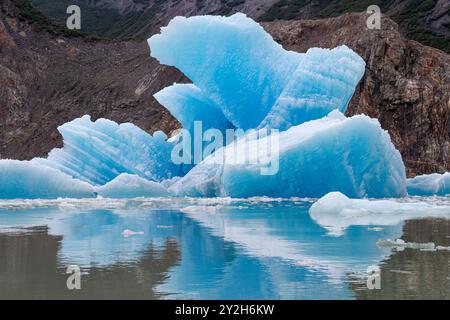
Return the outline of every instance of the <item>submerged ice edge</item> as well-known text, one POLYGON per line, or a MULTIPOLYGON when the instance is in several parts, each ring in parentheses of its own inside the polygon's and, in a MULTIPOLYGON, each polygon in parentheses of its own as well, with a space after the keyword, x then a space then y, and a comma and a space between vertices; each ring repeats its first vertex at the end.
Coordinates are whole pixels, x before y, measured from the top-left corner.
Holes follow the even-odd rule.
POLYGON ((326 195, 313 204, 309 210, 310 216, 314 221, 328 230, 330 235, 338 236, 342 236, 350 226, 393 226, 407 220, 429 218, 439 218, 450 219, 450 197, 413 197, 401 199, 351 199, 339 192, 333 192, 326 195))

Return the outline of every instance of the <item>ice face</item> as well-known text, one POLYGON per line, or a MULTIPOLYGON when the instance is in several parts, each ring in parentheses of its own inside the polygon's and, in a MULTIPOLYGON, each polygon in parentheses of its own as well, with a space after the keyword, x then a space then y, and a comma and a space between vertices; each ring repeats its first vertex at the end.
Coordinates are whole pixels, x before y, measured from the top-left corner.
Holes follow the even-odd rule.
MULTIPOLYGON (((228 151, 235 145, 229 145, 217 153, 223 154, 224 164, 218 164, 213 155, 206 159, 171 187, 172 192, 179 195, 200 196, 220 196, 243 197, 259 196, 280 197, 320 197, 331 191, 338 190, 351 197, 397 197, 406 195, 406 179, 404 166, 400 155, 393 145, 387 132, 382 129, 378 121, 365 116, 356 116, 348 118, 336 111, 325 118, 304 123, 280 133, 279 140, 279 164, 278 173, 271 175, 261 175, 261 169, 272 164, 266 162, 259 166, 257 161, 251 159, 241 165, 227 155, 234 153, 228 151)), ((253 144, 238 140, 236 154, 256 155, 254 148, 269 145, 263 141, 253 144)))
MULTIPOLYGON (((195 137, 195 123, 202 122, 202 130, 215 129, 220 133, 233 129, 256 129, 257 134, 268 128, 281 130, 274 152, 267 152, 272 142, 271 137, 255 139, 249 133, 235 143, 217 149, 198 165, 177 163, 173 155, 181 135, 167 140, 165 133, 157 132, 152 136, 132 124, 120 124, 104 119, 92 122, 88 115, 58 127, 64 139, 64 148, 52 150, 47 159, 35 158, 30 163, 58 171, 73 178, 88 182, 95 191, 107 197, 159 196, 169 194, 183 196, 226 196, 239 197, 260 196, 285 197, 320 197, 331 191, 340 191, 350 197, 398 197, 406 194, 406 182, 404 166, 399 154, 378 122, 365 116, 357 116, 347 119, 343 114, 358 82, 364 73, 365 62, 350 49, 344 46, 330 50, 313 48, 302 54, 285 50, 266 33, 260 25, 240 13, 230 17, 206 16, 173 19, 160 33, 149 39, 151 54, 165 64, 176 66, 192 80, 194 84, 175 84, 154 95, 180 122, 185 130, 195 137), (229 154, 249 155, 248 161, 242 164, 229 154), (259 159, 261 154, 276 155, 275 159, 259 159)), ((38 181, 52 183, 52 176, 38 181)))
POLYGON ((215 105, 213 101, 208 98, 199 88, 192 84, 177 84, 165 88, 154 95, 157 101, 166 107, 170 112, 181 124, 183 129, 188 130, 193 137, 194 135, 194 121, 201 121, 203 125, 203 130, 207 130, 211 128, 221 130, 224 134, 226 129, 233 129, 234 127, 223 114, 220 108, 215 105))
POLYGON ((91 185, 85 182, 75 179, 70 176, 55 169, 28 161, 6 160, 0 160, 0 199, 27 199, 40 198, 45 199, 62 197, 71 198, 86 198, 95 197, 95 190, 91 185))
POLYGON ((424 175, 418 176, 407 181, 408 194, 415 196, 427 196, 436 195, 441 196, 450 195, 450 172, 447 172, 443 174, 437 174, 424 175))
MULTIPOLYGON (((259 24, 242 14, 236 14, 230 17, 210 16, 201 16, 188 18, 176 17, 160 33, 148 39, 152 56, 158 59, 161 63, 177 67, 192 80, 194 84, 224 115, 235 126, 245 130, 259 126, 262 122, 276 128, 285 129, 309 120, 321 118, 334 109, 345 110, 357 84, 364 72, 365 62, 350 49, 344 46, 331 50, 314 48, 303 54, 284 50, 259 24)), ((159 101, 170 110, 177 107, 171 106, 173 98, 159 101)), ((191 94, 177 90, 178 95, 187 95, 186 100, 191 100, 191 94)))
POLYGON ((260 126, 269 125, 274 128, 285 130, 292 126, 311 120, 322 118, 335 109, 345 113, 356 86, 364 74, 365 64, 361 58, 346 46, 341 46, 331 50, 329 49, 313 48, 309 49, 273 107, 260 126))
POLYGON ((429 217, 439 217, 450 218, 450 207, 447 205, 433 205, 428 203, 418 202, 400 202, 393 200, 378 200, 350 199, 339 192, 333 192, 326 195, 313 204, 310 210, 310 216, 319 224, 327 228, 331 234, 338 236, 343 234, 344 230, 352 225, 383 226, 389 226, 396 225, 405 220, 429 217))
POLYGON ((166 135, 161 132, 157 132, 152 136, 131 123, 118 124, 110 120, 102 119, 92 122, 89 116, 85 116, 62 125, 58 129, 64 139, 64 148, 52 150, 46 159, 35 158, 33 162, 57 169, 71 176, 95 185, 102 185, 112 180, 122 173, 136 174, 149 180, 160 181, 177 175, 178 168, 170 159, 170 154, 173 147, 166 139, 166 135))

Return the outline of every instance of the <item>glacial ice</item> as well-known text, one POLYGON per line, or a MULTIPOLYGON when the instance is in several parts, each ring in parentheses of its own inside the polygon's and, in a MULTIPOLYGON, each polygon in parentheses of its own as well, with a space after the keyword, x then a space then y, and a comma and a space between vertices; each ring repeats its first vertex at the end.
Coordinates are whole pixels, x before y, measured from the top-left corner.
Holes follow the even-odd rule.
POLYGON ((159 197, 168 196, 168 190, 159 183, 147 180, 136 175, 126 174, 121 174, 113 180, 102 186, 96 188, 97 193, 102 197, 113 198, 123 198, 146 197, 159 197))
POLYGON ((207 158, 191 170, 188 174, 173 185, 170 189, 176 195, 248 197, 262 195, 272 197, 320 197, 329 192, 338 190, 351 197, 398 197, 406 195, 406 180, 404 166, 400 155, 393 145, 387 132, 382 129, 378 121, 362 115, 348 118, 334 110, 329 116, 293 127, 279 134, 279 171, 272 175, 261 175, 261 169, 270 167, 270 161, 261 161, 249 158, 247 163, 239 163, 232 155, 239 154, 247 154, 251 157, 258 157, 258 154, 270 154, 270 151, 260 151, 269 145, 266 141, 269 137, 249 144, 244 140, 239 140, 236 145, 229 145, 207 158), (223 164, 218 163, 215 157, 223 157, 223 164))
POLYGON ((414 196, 430 196, 434 195, 441 196, 450 195, 450 172, 447 172, 443 174, 434 174, 417 176, 414 178, 407 180, 407 184, 408 194, 414 196))
POLYGON ((155 94, 154 96, 158 102, 166 107, 169 111, 181 124, 183 129, 188 130, 193 138, 194 134, 194 121, 202 121, 202 129, 205 131, 212 128, 217 129, 225 133, 225 129, 233 129, 234 127, 223 114, 220 108, 217 107, 199 88, 192 84, 175 84, 175 85, 167 87, 155 94))
POLYGON ((285 130, 291 126, 300 124, 307 121, 322 118, 335 109, 345 113, 356 86, 365 73, 365 61, 346 46, 341 46, 330 50, 331 49, 313 48, 309 49, 273 107, 260 126, 269 125, 274 128, 285 130))
POLYGON ((152 136, 131 123, 118 124, 105 118, 92 122, 89 116, 84 116, 62 125, 58 129, 64 140, 64 147, 60 149, 53 149, 49 154, 47 159, 35 158, 32 162, 54 168, 75 178, 88 182, 93 185, 102 185, 109 182, 122 173, 136 174, 149 180, 160 181, 178 175, 178 168, 171 160, 170 155, 173 145, 167 141, 166 135, 161 132, 156 132, 152 136))
POLYGON ((28 161, 8 160, 0 160, 0 199, 25 199, 40 198, 44 199, 64 197, 67 198, 88 198, 95 197, 95 190, 90 184, 74 178, 58 170, 28 161))
MULTIPOLYGON (((406 195, 406 181, 404 165, 388 134, 382 129, 377 121, 364 116, 346 118, 343 114, 358 82, 364 74, 365 62, 347 46, 330 49, 312 48, 303 54, 284 50, 259 24, 242 14, 236 14, 230 17, 206 16, 174 18, 161 32, 148 40, 152 55, 162 63, 177 67, 191 79, 194 84, 175 84, 155 94, 155 98, 169 110, 191 134, 195 132, 194 121, 201 121, 204 129, 215 128, 223 132, 228 129, 254 129, 258 130, 216 151, 196 166, 173 163, 171 154, 181 135, 168 139, 164 133, 156 132, 153 136, 131 124, 119 124, 102 118, 94 122, 87 115, 58 127, 64 139, 64 147, 52 150, 46 159, 36 158, 29 162, 39 168, 47 168, 86 182, 83 186, 105 197, 125 197, 174 195, 181 196, 219 196, 242 197, 259 196, 282 197, 320 197, 329 192, 339 191, 350 197, 397 197, 406 195), (252 134, 261 132, 267 127, 282 130, 279 137, 279 158, 260 159, 261 152, 255 148, 268 150, 269 136, 259 140, 252 138, 252 134), (251 156, 248 163, 236 163, 235 154, 245 154, 251 156), (215 161, 221 158, 225 159, 224 165, 215 161), (261 174, 272 169, 276 174, 261 174)), ((52 183, 53 177, 39 179, 41 184, 52 183)))
POLYGON ((342 235, 345 229, 353 225, 382 226, 391 226, 396 225, 406 220, 434 217, 450 218, 450 205, 436 205, 419 201, 405 202, 401 202, 397 200, 381 200, 351 199, 339 192, 331 192, 323 197, 313 204, 309 211, 311 218, 321 225, 329 230, 331 234, 338 235, 342 235))
MULTIPOLYGON (((268 124, 275 128, 286 129, 291 125, 297 125, 306 121, 321 118, 334 109, 345 110, 358 82, 364 74, 365 64, 362 58, 344 45, 333 50, 314 48, 303 54, 285 50, 257 23, 243 14, 238 13, 230 17, 213 16, 177 17, 172 20, 167 27, 162 28, 160 34, 155 35, 148 40, 152 56, 158 59, 163 64, 175 66, 191 79, 196 87, 215 105, 234 126, 245 130, 268 124)), ((172 99, 182 100, 178 97, 159 101, 170 110, 172 99)), ((184 93, 175 88, 179 95, 188 95, 184 100, 191 100, 191 93, 184 93)))

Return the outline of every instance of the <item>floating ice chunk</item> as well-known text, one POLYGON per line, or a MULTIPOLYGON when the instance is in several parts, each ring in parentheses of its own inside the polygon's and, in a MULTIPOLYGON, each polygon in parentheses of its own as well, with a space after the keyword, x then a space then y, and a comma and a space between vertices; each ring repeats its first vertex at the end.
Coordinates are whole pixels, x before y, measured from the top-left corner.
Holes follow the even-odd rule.
POLYGON ((159 183, 147 180, 136 175, 126 174, 121 174, 113 180, 106 184, 100 187, 96 188, 98 194, 104 197, 113 198, 123 198, 146 197, 161 197, 169 195, 166 188, 159 183))
POLYGON ((404 240, 400 239, 390 240, 392 239, 381 239, 377 241, 377 245, 381 247, 391 247, 403 249, 406 248, 416 249, 427 250, 436 250, 436 246, 433 242, 425 243, 405 242, 404 240))
POLYGON ((257 127, 269 111, 281 93, 300 62, 302 54, 286 51, 257 23, 243 14, 239 13, 230 17, 214 16, 177 17, 172 20, 167 27, 161 28, 161 34, 155 35, 148 40, 152 56, 156 58, 163 64, 175 66, 183 72, 199 88, 208 95, 215 104, 220 107, 227 118, 237 127, 247 129, 257 127))
POLYGON ((96 185, 102 185, 112 180, 122 173, 136 174, 149 180, 160 181, 177 175, 178 167, 169 159, 173 145, 166 141, 166 135, 161 132, 157 132, 152 136, 131 123, 118 124, 110 120, 99 119, 93 123, 87 115, 64 124, 58 128, 64 139, 64 147, 60 149, 53 149, 47 159, 35 158, 32 162, 55 168, 71 176, 96 185))
POLYGON ((89 198, 96 197, 94 187, 87 183, 71 177, 55 169, 27 161, 9 160, 0 160, 0 199, 36 199, 40 198, 45 199, 62 197, 69 198, 89 198))
MULTIPOLYGON (((364 60, 345 45, 331 50, 327 49, 313 48, 304 54, 284 50, 259 24, 239 12, 231 17, 211 16, 200 16, 188 18, 176 17, 165 27, 161 29, 161 34, 155 35, 148 40, 152 56, 158 59, 161 63, 177 67, 192 80, 213 105, 217 106, 233 125, 244 130, 266 125, 284 130, 291 126, 322 117, 334 109, 345 110, 358 82, 364 74, 365 66, 364 60)), ((170 109, 168 101, 181 98, 173 97, 161 103, 170 109)), ((188 105, 195 101, 190 100, 188 105)))
POLYGON ((268 125, 283 130, 310 120, 322 118, 335 109, 344 113, 353 94, 356 86, 364 74, 365 68, 365 61, 352 50, 345 46, 341 46, 333 49, 312 48, 307 51, 297 69, 291 77, 289 82, 261 126, 268 125))
POLYGON ((436 195, 441 196, 450 195, 450 172, 447 172, 443 174, 436 174, 424 175, 418 176, 407 181, 408 194, 415 196, 427 196, 436 195))
POLYGON ((450 218, 450 206, 442 205, 434 205, 422 202, 412 202, 406 203, 395 200, 378 200, 350 199, 341 193, 337 192, 331 192, 312 205, 309 212, 311 216, 316 222, 329 230, 331 234, 338 235, 342 235, 343 231, 350 226, 357 225, 389 226, 398 224, 405 220, 432 217, 450 218))
POLYGON ((128 237, 138 235, 144 235, 144 232, 140 231, 138 232, 126 229, 126 230, 123 231, 122 234, 123 237, 128 237))
MULTIPOLYGON (((248 144, 246 139, 239 140, 235 145, 228 145, 207 158, 171 187, 172 191, 178 195, 247 197, 256 196, 283 197, 320 197, 331 191, 340 191, 352 197, 397 197, 406 195, 406 179, 404 166, 400 155, 391 142, 389 135, 384 131, 376 120, 361 115, 347 118, 335 111, 328 117, 299 125, 280 133, 279 140, 279 170, 273 175, 262 175, 261 170, 267 163, 258 164, 258 159, 252 159, 260 154, 271 155, 264 147, 269 148, 270 144, 263 140, 248 144), (250 158, 246 163, 239 163, 230 155, 248 154, 250 158), (218 164, 217 159, 223 156, 223 164, 218 164)), ((270 164, 276 166, 276 162, 270 164)))

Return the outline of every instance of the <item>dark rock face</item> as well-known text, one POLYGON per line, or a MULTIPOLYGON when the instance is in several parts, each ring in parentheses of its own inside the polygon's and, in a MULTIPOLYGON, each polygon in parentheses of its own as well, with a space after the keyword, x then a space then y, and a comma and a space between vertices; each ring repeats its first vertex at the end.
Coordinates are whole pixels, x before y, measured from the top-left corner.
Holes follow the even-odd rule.
POLYGON ((81 38, 61 37, 37 30, 36 27, 18 19, 15 15, 13 5, 7 6, 4 2, 0 19, 0 158, 28 159, 38 156, 46 156, 51 149, 62 145, 62 140, 57 130, 57 126, 86 114, 92 115, 93 120, 101 117, 108 118, 120 123, 131 122, 151 133, 160 129, 168 133, 179 126, 177 122, 151 95, 174 82, 182 82, 187 80, 182 74, 173 68, 162 66, 154 59, 150 57, 147 43, 140 41, 121 42, 91 41, 81 38))
POLYGON ((348 116, 362 113, 378 118, 383 128, 388 130, 394 143, 401 153, 407 168, 408 176, 436 172, 450 171, 450 56, 443 52, 406 39, 399 33, 397 25, 387 17, 382 19, 381 30, 370 30, 366 28, 367 15, 352 13, 335 18, 310 21, 279 21, 263 24, 267 31, 273 35, 275 39, 289 49, 302 52, 313 46, 332 48, 344 44, 350 47, 366 61, 366 74, 358 86, 347 111, 348 116))
MULTIPOLYGON (((59 125, 88 113, 95 119, 101 117, 108 118, 120 123, 131 122, 151 133, 159 129, 169 133, 180 125, 152 96, 155 92, 175 82, 185 82, 189 80, 173 68, 162 66, 149 56, 147 44, 142 41, 109 42, 59 36, 38 30, 35 26, 17 17, 10 0, 3 0, 0 13, 0 158, 28 159, 38 156, 45 156, 52 148, 63 145, 57 129, 59 125)), ((287 48, 302 52, 313 46, 330 47, 346 44, 363 57, 367 64, 366 74, 358 87, 349 107, 348 115, 363 113, 379 118, 383 128, 388 130, 395 144, 402 154, 410 176, 419 174, 450 170, 450 101, 449 90, 450 56, 442 52, 403 38, 398 31, 397 25, 387 18, 383 19, 382 30, 367 30, 365 14, 347 14, 336 18, 312 21, 277 21, 264 24, 265 29, 287 48)))

